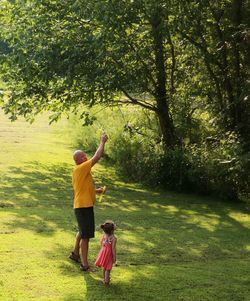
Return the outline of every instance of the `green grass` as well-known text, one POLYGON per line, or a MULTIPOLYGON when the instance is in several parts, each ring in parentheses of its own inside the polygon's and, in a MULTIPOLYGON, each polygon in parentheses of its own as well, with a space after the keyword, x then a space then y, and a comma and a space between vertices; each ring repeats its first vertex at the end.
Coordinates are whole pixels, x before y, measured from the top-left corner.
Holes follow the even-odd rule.
MULTIPOLYGON (((177 194, 169 192, 153 191, 137 184, 123 182, 117 175, 113 167, 102 163, 95 167, 93 172, 97 185, 106 184, 109 189, 104 202, 95 205, 96 225, 111 217, 118 226, 116 233, 118 238, 117 253, 118 261, 112 272, 112 286, 106 289, 101 282, 101 270, 89 274, 80 272, 78 266, 66 259, 73 246, 76 226, 72 208, 71 173, 73 165, 71 159, 72 148, 70 136, 66 135, 66 123, 60 122, 57 126, 49 127, 45 116, 30 126, 22 120, 12 124, 1 113, 0 118, 0 168, 1 172, 0 191, 0 300, 84 300, 88 301, 111 300, 133 300, 137 301, 152 300, 160 301, 171 300, 250 300, 250 221, 249 208, 244 204, 223 203, 219 200, 191 195, 177 194)), ((90 259, 92 263, 98 251, 101 233, 97 229, 96 236, 90 243, 90 259)))

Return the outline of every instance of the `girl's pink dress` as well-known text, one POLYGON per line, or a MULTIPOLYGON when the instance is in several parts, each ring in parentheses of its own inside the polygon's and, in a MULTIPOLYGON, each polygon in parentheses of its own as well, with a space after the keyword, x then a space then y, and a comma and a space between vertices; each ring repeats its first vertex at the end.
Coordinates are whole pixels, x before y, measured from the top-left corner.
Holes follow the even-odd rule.
POLYGON ((114 241, 114 236, 113 236, 110 238, 103 236, 102 241, 102 246, 100 251, 95 262, 95 265, 98 267, 102 267, 106 270, 112 270, 113 262, 112 243, 113 239, 114 241))

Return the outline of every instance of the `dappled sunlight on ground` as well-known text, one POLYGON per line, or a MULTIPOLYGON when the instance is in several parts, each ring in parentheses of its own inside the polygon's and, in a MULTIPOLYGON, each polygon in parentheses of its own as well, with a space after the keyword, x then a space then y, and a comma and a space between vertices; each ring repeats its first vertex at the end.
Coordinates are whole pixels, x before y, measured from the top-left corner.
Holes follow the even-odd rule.
POLYGON ((208 231, 212 232, 216 231, 217 227, 220 225, 220 221, 219 217, 212 217, 196 215, 188 215, 184 217, 188 220, 185 221, 189 224, 195 224, 202 228, 206 229, 208 231))
POLYGON ((229 217, 233 219, 239 223, 244 227, 248 229, 250 229, 250 214, 242 214, 242 212, 236 211, 231 211, 228 215, 229 217))
MULTIPOLYGON (((80 300, 93 301, 96 295, 101 296, 105 293, 108 301, 110 296, 115 300, 136 300, 144 288, 145 300, 154 300, 154 291, 160 291, 164 300, 169 300, 179 292, 197 289, 194 301, 199 299, 199 292, 201 287, 208 290, 217 285, 218 280, 225 287, 225 278, 233 278, 235 290, 240 291, 240 287, 249 283, 238 278, 237 273, 245 272, 249 263, 250 249, 250 212, 243 203, 224 203, 210 198, 164 191, 154 191, 135 183, 125 183, 118 176, 114 167, 107 164, 98 164, 94 167, 93 174, 97 186, 107 185, 108 189, 101 202, 96 202, 95 210, 96 224, 96 238, 90 241, 90 260, 92 264, 99 250, 99 240, 102 234, 98 226, 107 219, 113 219, 117 226, 117 263, 112 272, 112 285, 108 291, 101 283, 102 273, 100 269, 94 274, 79 273, 79 266, 69 261, 67 257, 72 250, 76 231, 76 224, 72 209, 73 197, 71 182, 71 175, 73 167, 72 152, 64 138, 58 138, 51 129, 42 124, 34 142, 30 136, 34 134, 34 127, 28 127, 24 133, 17 126, 13 127, 13 137, 8 140, 5 135, 0 135, 0 143, 5 145, 0 154, 1 181, 0 186, 0 245, 1 267, 4 272, 4 288, 6 292, 11 291, 13 278, 7 275, 13 272, 16 277, 21 279, 15 289, 20 300, 36 299, 42 289, 44 300, 56 300, 62 296, 61 300, 80 300), (23 296, 26 286, 30 291, 23 296), (32 285, 32 279, 36 280, 36 284, 32 285), (8 151, 12 153, 9 159, 8 151), (120 299, 122 293, 125 299, 120 299)), ((180 300, 184 300, 180 292, 180 300)))

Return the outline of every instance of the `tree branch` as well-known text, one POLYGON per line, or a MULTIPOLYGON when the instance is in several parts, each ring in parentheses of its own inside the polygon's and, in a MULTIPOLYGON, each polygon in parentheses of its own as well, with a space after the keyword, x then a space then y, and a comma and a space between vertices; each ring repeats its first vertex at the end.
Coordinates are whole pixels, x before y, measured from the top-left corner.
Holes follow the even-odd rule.
POLYGON ((171 56, 172 60, 170 76, 171 87, 170 91, 172 95, 175 91, 174 79, 174 75, 176 68, 176 63, 175 50, 174 46, 168 26, 166 26, 166 30, 169 43, 171 52, 171 56))
MULTIPOLYGON (((215 64, 214 59, 210 53, 208 51, 206 45, 206 41, 202 41, 205 43, 199 43, 189 36, 182 31, 178 30, 178 32, 192 44, 197 48, 203 53, 203 58, 208 72, 211 78, 214 82, 216 87, 217 94, 218 100, 219 98, 221 108, 223 108, 223 97, 221 92, 220 83, 219 79, 218 78, 213 71, 211 65, 211 61, 215 64)), ((221 69, 222 67, 220 63, 216 62, 216 65, 221 69)))
POLYGON ((140 61, 143 65, 145 69, 147 72, 146 74, 150 81, 151 80, 152 82, 154 87, 157 88, 157 86, 156 82, 153 77, 147 65, 143 60, 139 54, 139 53, 132 43, 129 43, 129 45, 136 55, 140 61))
POLYGON ((124 100, 119 103, 121 103, 125 104, 123 103, 138 105, 149 110, 156 112, 157 110, 158 109, 147 102, 144 102, 140 101, 137 99, 131 96, 126 90, 121 87, 120 88, 120 89, 129 100, 130 101, 126 101, 124 100))
MULTIPOLYGON (((118 65, 118 66, 124 70, 125 70, 124 65, 120 62, 122 61, 118 61, 115 57, 111 56, 110 57, 113 61, 114 63, 118 65)), ((149 93, 155 97, 155 92, 151 90, 148 86, 144 86, 144 87, 146 91, 147 92, 149 93)))

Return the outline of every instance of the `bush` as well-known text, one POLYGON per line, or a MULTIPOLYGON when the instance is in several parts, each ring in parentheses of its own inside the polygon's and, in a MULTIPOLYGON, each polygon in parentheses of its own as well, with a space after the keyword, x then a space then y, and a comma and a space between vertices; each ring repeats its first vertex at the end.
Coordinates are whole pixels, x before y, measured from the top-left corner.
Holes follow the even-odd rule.
POLYGON ((205 142, 198 144, 191 144, 164 152, 161 141, 157 141, 158 136, 156 126, 150 118, 150 116, 146 116, 150 122, 151 129, 146 126, 145 119, 142 113, 134 110, 127 111, 127 115, 118 109, 114 109, 111 113, 103 111, 95 115, 98 121, 91 126, 83 127, 79 122, 79 118, 71 118, 71 135, 73 138, 75 148, 82 148, 86 151, 92 153, 96 150, 99 140, 102 131, 107 128, 110 139, 106 146, 105 154, 123 175, 125 179, 140 182, 148 185, 151 187, 159 187, 177 191, 207 194, 212 194, 224 199, 236 200, 242 194, 249 194, 250 188, 250 155, 242 152, 240 145, 235 137, 231 133, 227 138, 221 139, 209 139, 205 142), (126 120, 129 116, 130 121, 134 121, 129 124, 126 120))
POLYGON ((138 141, 138 137, 131 137, 127 135, 120 135, 115 143, 116 147, 113 152, 113 159, 128 179, 138 181, 154 187, 157 186, 167 189, 178 191, 217 195, 221 199, 234 200, 238 199, 241 194, 249 194, 250 157, 249 154, 242 154, 239 144, 234 141, 220 142, 213 146, 204 144, 200 146, 194 145, 188 147, 178 148, 163 152, 161 147, 157 146, 153 147, 143 142, 138 141))

